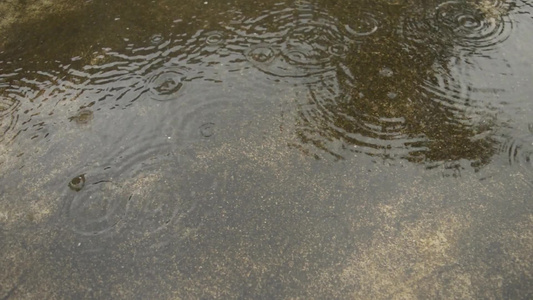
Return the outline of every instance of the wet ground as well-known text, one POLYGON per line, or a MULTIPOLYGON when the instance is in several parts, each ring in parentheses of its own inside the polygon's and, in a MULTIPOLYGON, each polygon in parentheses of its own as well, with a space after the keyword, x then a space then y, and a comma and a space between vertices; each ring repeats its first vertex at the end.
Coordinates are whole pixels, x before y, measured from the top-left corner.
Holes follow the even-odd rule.
POLYGON ((380 0, 376 1, 130 1, 126 4, 97 0, 81 1, 10 0, 0 3, 0 270, 0 299, 533 299, 533 53, 533 4, 529 1, 477 0, 459 1, 380 0))

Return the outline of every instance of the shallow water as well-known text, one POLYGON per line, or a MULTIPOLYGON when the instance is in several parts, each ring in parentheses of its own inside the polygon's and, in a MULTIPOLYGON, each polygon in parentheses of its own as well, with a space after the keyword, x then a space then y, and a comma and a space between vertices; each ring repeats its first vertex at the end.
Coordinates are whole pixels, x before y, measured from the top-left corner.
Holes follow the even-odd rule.
POLYGON ((1 5, 0 42, 0 235, 1 299, 58 298, 303 298, 376 298, 501 298, 526 299, 533 295, 533 107, 532 4, 527 1, 480 0, 476 1, 296 1, 288 2, 134 1, 128 5, 82 0, 78 4, 16 1, 1 5))

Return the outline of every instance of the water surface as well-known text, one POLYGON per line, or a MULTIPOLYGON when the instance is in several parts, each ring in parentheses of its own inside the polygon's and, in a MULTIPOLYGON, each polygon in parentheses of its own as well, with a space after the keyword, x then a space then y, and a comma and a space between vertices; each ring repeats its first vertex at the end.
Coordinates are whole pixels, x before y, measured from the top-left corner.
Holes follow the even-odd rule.
POLYGON ((475 0, 463 1, 229 1, 137 1, 127 4, 80 0, 75 3, 16 1, 0 5, 0 147, 0 267, 6 271, 0 277, 1 299, 64 298, 188 298, 325 299, 470 298, 527 299, 533 295, 533 202, 533 126, 531 38, 533 5, 526 1, 475 0))

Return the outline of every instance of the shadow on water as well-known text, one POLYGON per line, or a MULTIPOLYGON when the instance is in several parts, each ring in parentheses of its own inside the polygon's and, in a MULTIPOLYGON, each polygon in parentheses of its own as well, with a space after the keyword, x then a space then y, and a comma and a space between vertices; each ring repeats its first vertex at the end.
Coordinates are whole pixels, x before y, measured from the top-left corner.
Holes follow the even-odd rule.
POLYGON ((516 18, 532 13, 528 6, 497 0, 461 1, 382 0, 378 1, 227 1, 136 1, 127 5, 94 0, 55 9, 45 5, 41 14, 31 14, 27 1, 14 1, 27 16, 3 29, 0 47, 0 163, 3 193, 0 197, 0 237, 8 242, 0 248, 6 255, 1 258, 9 277, 0 277, 0 298, 38 294, 56 298, 227 298, 369 298, 466 296, 464 290, 490 297, 492 292, 478 292, 487 286, 503 286, 495 295, 527 295, 532 278, 527 274, 531 235, 528 197, 533 180, 533 124, 520 132, 502 97, 511 98, 512 62, 500 53, 518 28, 516 18), (485 232, 490 217, 502 224, 495 235, 485 232), (495 175, 502 166, 509 168, 510 177, 495 175), (435 180, 434 169, 453 175, 435 180), (504 233, 507 245, 493 244, 504 233), (38 281, 42 274, 50 274, 45 286, 38 281), (486 266, 495 263, 506 277, 486 266), (505 190, 492 190, 491 186, 506 186, 505 190), (504 199, 508 188, 514 199, 504 199), (500 255, 513 263, 496 261, 500 255), (462 170, 469 174, 458 183, 462 170))

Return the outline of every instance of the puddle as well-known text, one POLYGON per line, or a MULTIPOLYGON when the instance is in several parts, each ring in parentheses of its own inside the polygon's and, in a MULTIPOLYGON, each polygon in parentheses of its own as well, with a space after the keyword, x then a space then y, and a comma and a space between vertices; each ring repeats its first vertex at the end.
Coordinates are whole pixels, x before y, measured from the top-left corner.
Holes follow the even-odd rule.
POLYGON ((16 1, 0 4, 0 198, 0 264, 6 270, 0 278, 0 299, 43 297, 54 298, 354 298, 525 298, 533 293, 532 261, 533 109, 530 99, 533 69, 530 56, 533 7, 526 1, 471 0, 459 1, 246 1, 181 3, 172 0, 124 4, 82 0, 76 2, 16 1))

